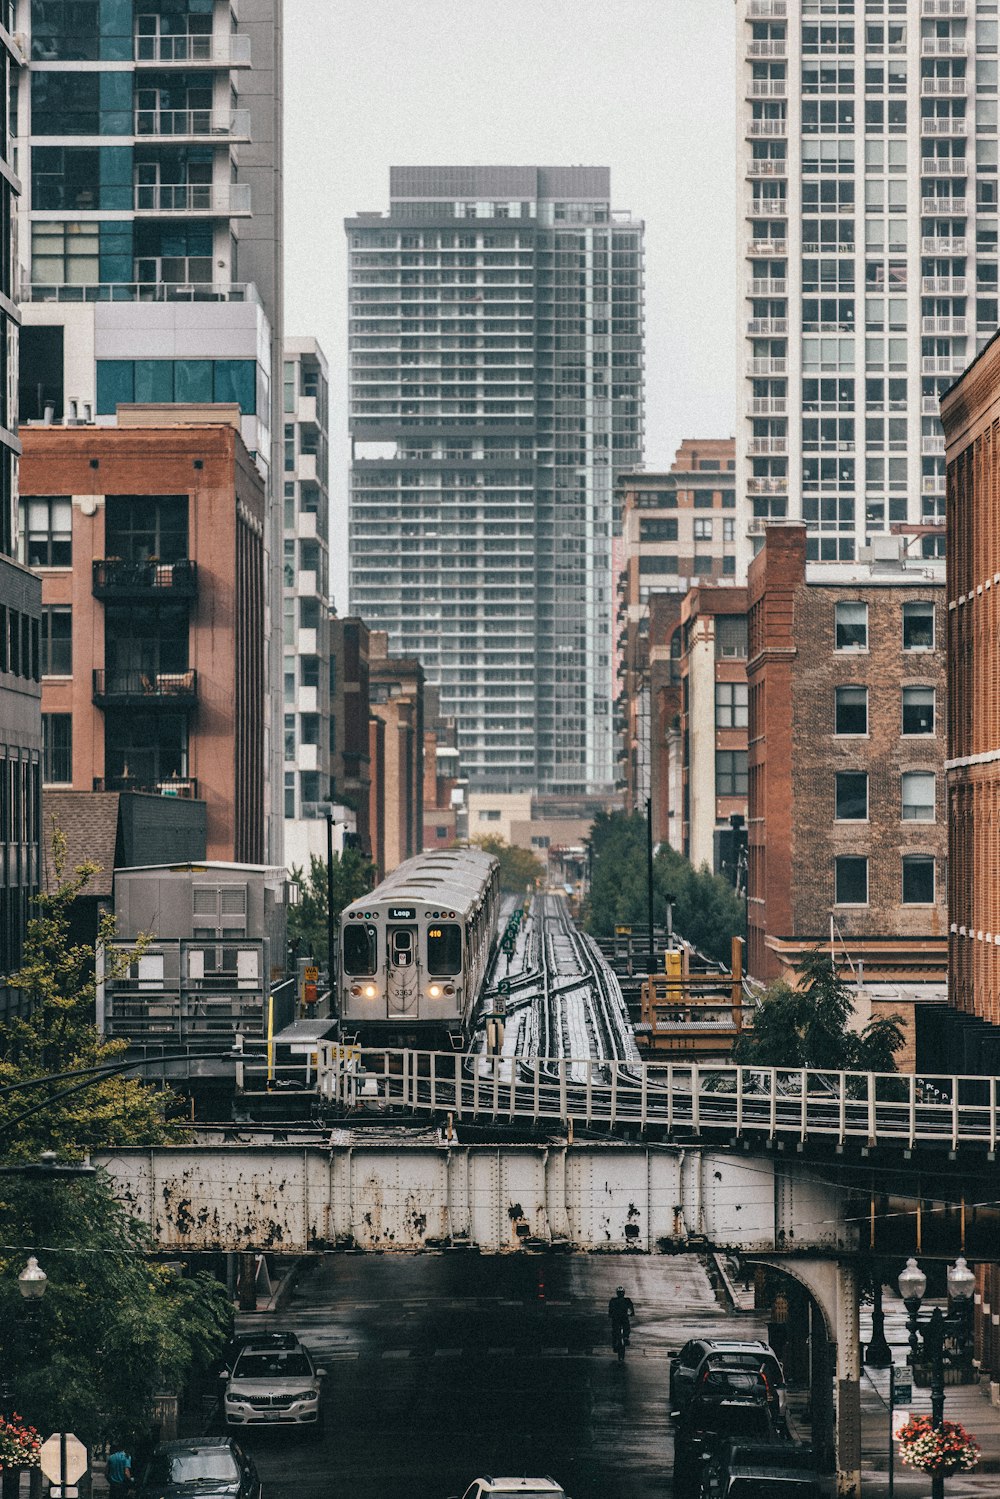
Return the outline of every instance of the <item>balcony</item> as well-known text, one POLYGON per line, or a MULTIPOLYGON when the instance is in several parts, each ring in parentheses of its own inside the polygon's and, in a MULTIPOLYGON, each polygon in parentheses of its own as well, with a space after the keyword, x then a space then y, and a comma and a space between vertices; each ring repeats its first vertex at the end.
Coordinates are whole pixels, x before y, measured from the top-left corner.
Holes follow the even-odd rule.
POLYGON ((141 109, 134 113, 135 134, 145 140, 164 140, 174 143, 231 142, 250 142, 250 110, 244 109, 216 111, 206 108, 189 110, 141 109))
POLYGON ((921 374, 956 376, 961 373, 967 361, 964 350, 947 356, 937 355, 923 356, 921 360, 921 374))
POLYGON ((938 396, 926 395, 921 397, 921 414, 939 417, 940 413, 940 405, 938 396))
POLYGON ((748 453, 753 456, 786 456, 788 448, 788 439, 784 436, 779 437, 761 438, 751 438, 748 444, 748 453))
POLYGON ((921 201, 921 214, 925 216, 950 217, 964 217, 967 212, 967 199, 963 197, 923 197, 921 201))
POLYGON ((787 39, 758 40, 751 40, 747 49, 747 55, 753 59, 766 58, 785 58, 787 54, 787 39))
POLYGON ((921 286, 921 294, 925 296, 942 295, 966 295, 970 286, 967 277, 941 276, 922 277, 921 286))
POLYGON ((920 78, 920 91, 921 97, 963 97, 968 93, 969 83, 967 78, 943 77, 920 78))
POLYGON ((924 495, 941 496, 946 495, 946 476, 942 475, 926 475, 922 477, 921 490, 924 495))
POLYGON ((787 15, 787 5, 786 0, 748 0, 747 11, 748 19, 753 20, 784 19, 787 15))
POLYGON ((751 318, 747 324, 747 333, 751 335, 766 336, 764 335, 785 336, 788 331, 788 318, 751 318))
POLYGON ((748 295, 754 297, 783 296, 787 295, 787 281, 782 278, 758 278, 750 281, 748 288, 748 295))
POLYGON ((968 321, 966 317, 944 316, 928 316, 921 319, 921 333, 926 336, 944 335, 949 336, 965 336, 968 331, 968 321))
POLYGON ((124 708, 135 707, 191 710, 197 705, 197 672, 193 670, 169 673, 132 671, 128 672, 111 672, 102 669, 93 671, 93 699, 95 706, 102 708, 124 708))
POLYGON ((137 216, 170 217, 181 214, 185 217, 218 218, 249 217, 251 213, 251 190, 249 184, 239 183, 200 184, 178 184, 140 185, 135 188, 134 206, 137 216))
POLYGON ((747 177, 752 178, 784 178, 787 173, 787 159, 764 158, 766 159, 752 159, 747 168, 747 177))
POLYGON ((228 70, 251 67, 251 40, 248 35, 228 33, 224 35, 183 33, 175 35, 137 35, 134 40, 134 61, 138 67, 228 70))
POLYGON ((259 295, 254 283, 146 283, 24 283, 18 290, 18 300, 29 302, 56 302, 79 303, 104 302, 245 302, 259 304, 259 295))
POLYGON ((920 56, 925 57, 948 57, 965 56, 967 51, 967 44, 964 38, 950 37, 921 37, 920 56))
POLYGON ((117 777, 93 778, 93 792, 138 792, 172 798, 190 800, 199 799, 198 782, 196 778, 171 775, 163 780, 150 783, 140 783, 136 778, 125 774, 117 777))
POLYGON ((921 175, 935 177, 963 178, 968 175, 968 166, 966 157, 939 157, 931 156, 922 159, 920 165, 921 175))
POLYGON ((765 138, 784 138, 787 134, 787 119, 768 119, 752 120, 747 124, 746 133, 748 137, 765 138))
POLYGON ((786 218, 788 213, 787 200, 784 196, 780 198, 753 198, 748 201, 746 213, 748 218, 754 219, 775 218, 786 218))
POLYGON ((919 122, 919 127, 922 135, 928 137, 965 137, 968 133, 967 121, 965 117, 955 116, 944 116, 942 117, 924 117, 919 122))
POLYGON ((783 233, 781 238, 753 238, 749 243, 748 253, 752 255, 782 257, 787 254, 788 242, 783 233))
POLYGON ((165 563, 153 560, 133 562, 112 558, 93 560, 93 596, 99 599, 154 599, 166 596, 173 598, 194 598, 197 594, 197 563, 187 559, 165 563))
POLYGON ((923 435, 921 442, 921 456, 945 456, 945 441, 943 433, 933 436, 923 435))
POLYGON ((787 411, 787 397, 752 397, 748 403, 748 416, 764 416, 785 415, 787 411))
POLYGON ((966 237, 924 236, 921 240, 921 254, 939 257, 956 256, 963 256, 967 254, 969 241, 966 237))
POLYGON ((922 18, 956 18, 965 17, 968 12, 967 0, 922 0, 920 13, 922 18))
POLYGON ((750 495, 785 495, 788 491, 788 479, 785 475, 777 477, 750 477, 747 481, 747 490, 750 495))
POLYGON ((300 395, 296 401, 295 420, 300 424, 318 425, 317 410, 317 397, 300 395))
POLYGON ((787 79, 771 78, 769 79, 751 79, 748 85, 747 97, 752 99, 767 98, 785 99, 787 94, 787 79))
POLYGON ((787 375, 787 359, 782 358, 750 358, 747 363, 746 372, 749 377, 787 375))

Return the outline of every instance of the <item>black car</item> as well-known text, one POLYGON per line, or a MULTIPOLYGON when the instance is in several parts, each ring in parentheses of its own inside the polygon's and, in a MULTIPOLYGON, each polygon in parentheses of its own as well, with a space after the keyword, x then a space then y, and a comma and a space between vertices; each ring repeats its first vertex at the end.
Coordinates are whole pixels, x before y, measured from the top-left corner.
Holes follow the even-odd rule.
POLYGON ((693 1496, 701 1492, 704 1467, 726 1443, 733 1440, 743 1443, 776 1444, 788 1440, 775 1424, 763 1386, 758 1377, 736 1372, 732 1388, 714 1384, 691 1400, 674 1435, 674 1492, 676 1496, 693 1496))
POLYGON ((262 1499, 262 1485, 253 1461, 231 1437, 218 1436, 175 1440, 157 1445, 141 1477, 135 1499, 262 1499))
POLYGON ((701 1499, 820 1499, 823 1489, 813 1448, 806 1444, 789 1441, 746 1443, 729 1440, 711 1452, 703 1463, 701 1499))
POLYGON ((669 1380, 670 1410, 675 1420, 681 1418, 696 1391, 722 1370, 736 1370, 759 1375, 767 1387, 768 1397, 775 1419, 780 1422, 784 1420, 786 1397, 785 1381, 781 1365, 769 1345, 761 1340, 695 1339, 685 1344, 679 1352, 672 1353, 669 1380))

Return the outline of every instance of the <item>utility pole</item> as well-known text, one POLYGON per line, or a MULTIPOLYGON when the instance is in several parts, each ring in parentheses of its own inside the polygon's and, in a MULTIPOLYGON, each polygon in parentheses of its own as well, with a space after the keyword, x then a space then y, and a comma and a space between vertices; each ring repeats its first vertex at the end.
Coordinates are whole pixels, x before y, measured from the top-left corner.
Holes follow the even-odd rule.
POLYGON ((653 921, 653 840, 651 798, 646 798, 647 837, 647 896, 648 918, 648 946, 649 972, 654 973, 655 967, 653 921))

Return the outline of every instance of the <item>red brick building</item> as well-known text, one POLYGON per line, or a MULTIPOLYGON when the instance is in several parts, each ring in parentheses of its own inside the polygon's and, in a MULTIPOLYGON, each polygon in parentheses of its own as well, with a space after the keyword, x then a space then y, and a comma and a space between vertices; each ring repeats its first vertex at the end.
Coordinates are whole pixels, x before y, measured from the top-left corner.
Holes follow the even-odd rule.
POLYGON ((44 777, 46 784, 88 791, 142 790, 205 800, 208 859, 262 863, 264 856, 264 484, 239 435, 239 413, 214 406, 202 421, 152 427, 29 427, 22 429, 21 517, 27 555, 42 576, 44 777))
POLYGON ((886 538, 867 561, 848 566, 806 562, 806 530, 800 523, 768 525, 764 545, 749 570, 749 817, 748 972, 761 982, 788 975, 805 949, 830 946, 832 917, 837 957, 848 956, 867 982, 943 980, 946 947, 944 750, 945 744, 944 597, 942 564, 931 559, 905 560, 898 538, 886 538))
POLYGON ((1000 359, 1000 339, 995 337, 941 401, 947 457, 947 560, 949 732, 949 999, 954 1008, 996 1025, 1000 1024, 1000 659, 996 642, 1000 636, 1000 359))

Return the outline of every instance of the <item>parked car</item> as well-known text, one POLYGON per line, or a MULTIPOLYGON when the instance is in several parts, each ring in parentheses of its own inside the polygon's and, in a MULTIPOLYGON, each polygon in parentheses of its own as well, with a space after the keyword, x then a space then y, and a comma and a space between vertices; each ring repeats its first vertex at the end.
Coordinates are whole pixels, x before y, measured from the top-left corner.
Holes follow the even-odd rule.
POLYGON ((262 1347, 250 1342, 240 1353, 227 1379, 223 1402, 225 1423, 231 1427, 251 1425, 309 1425, 318 1431, 321 1421, 320 1403, 321 1381, 327 1370, 315 1367, 307 1349, 301 1343, 291 1348, 262 1347))
POLYGON ((703 1464, 701 1499, 821 1499, 823 1483, 818 1471, 813 1448, 806 1444, 789 1441, 750 1444, 729 1440, 711 1453, 703 1464))
POLYGON ((489 1499, 493 1496, 517 1495, 521 1499, 568 1499, 560 1485, 549 1478, 509 1477, 483 1477, 473 1481, 463 1495, 463 1499, 489 1499))
POLYGON ((139 1480, 135 1499, 210 1499, 262 1499, 262 1485, 253 1461, 231 1437, 218 1436, 168 1441, 156 1447, 139 1480))
POLYGON ((727 1441, 768 1444, 787 1442, 788 1438, 774 1421, 763 1382, 759 1375, 742 1371, 732 1371, 727 1382, 713 1382, 699 1390, 689 1403, 674 1435, 674 1492, 676 1496, 694 1496, 701 1492, 704 1466, 727 1441))
POLYGON ((769 1400, 776 1420, 785 1421, 786 1387, 781 1365, 770 1346, 761 1340, 695 1339, 685 1344, 679 1352, 671 1353, 669 1392, 671 1413, 675 1420, 681 1417, 697 1389, 706 1383, 716 1370, 736 1370, 759 1374, 767 1386, 769 1400))

